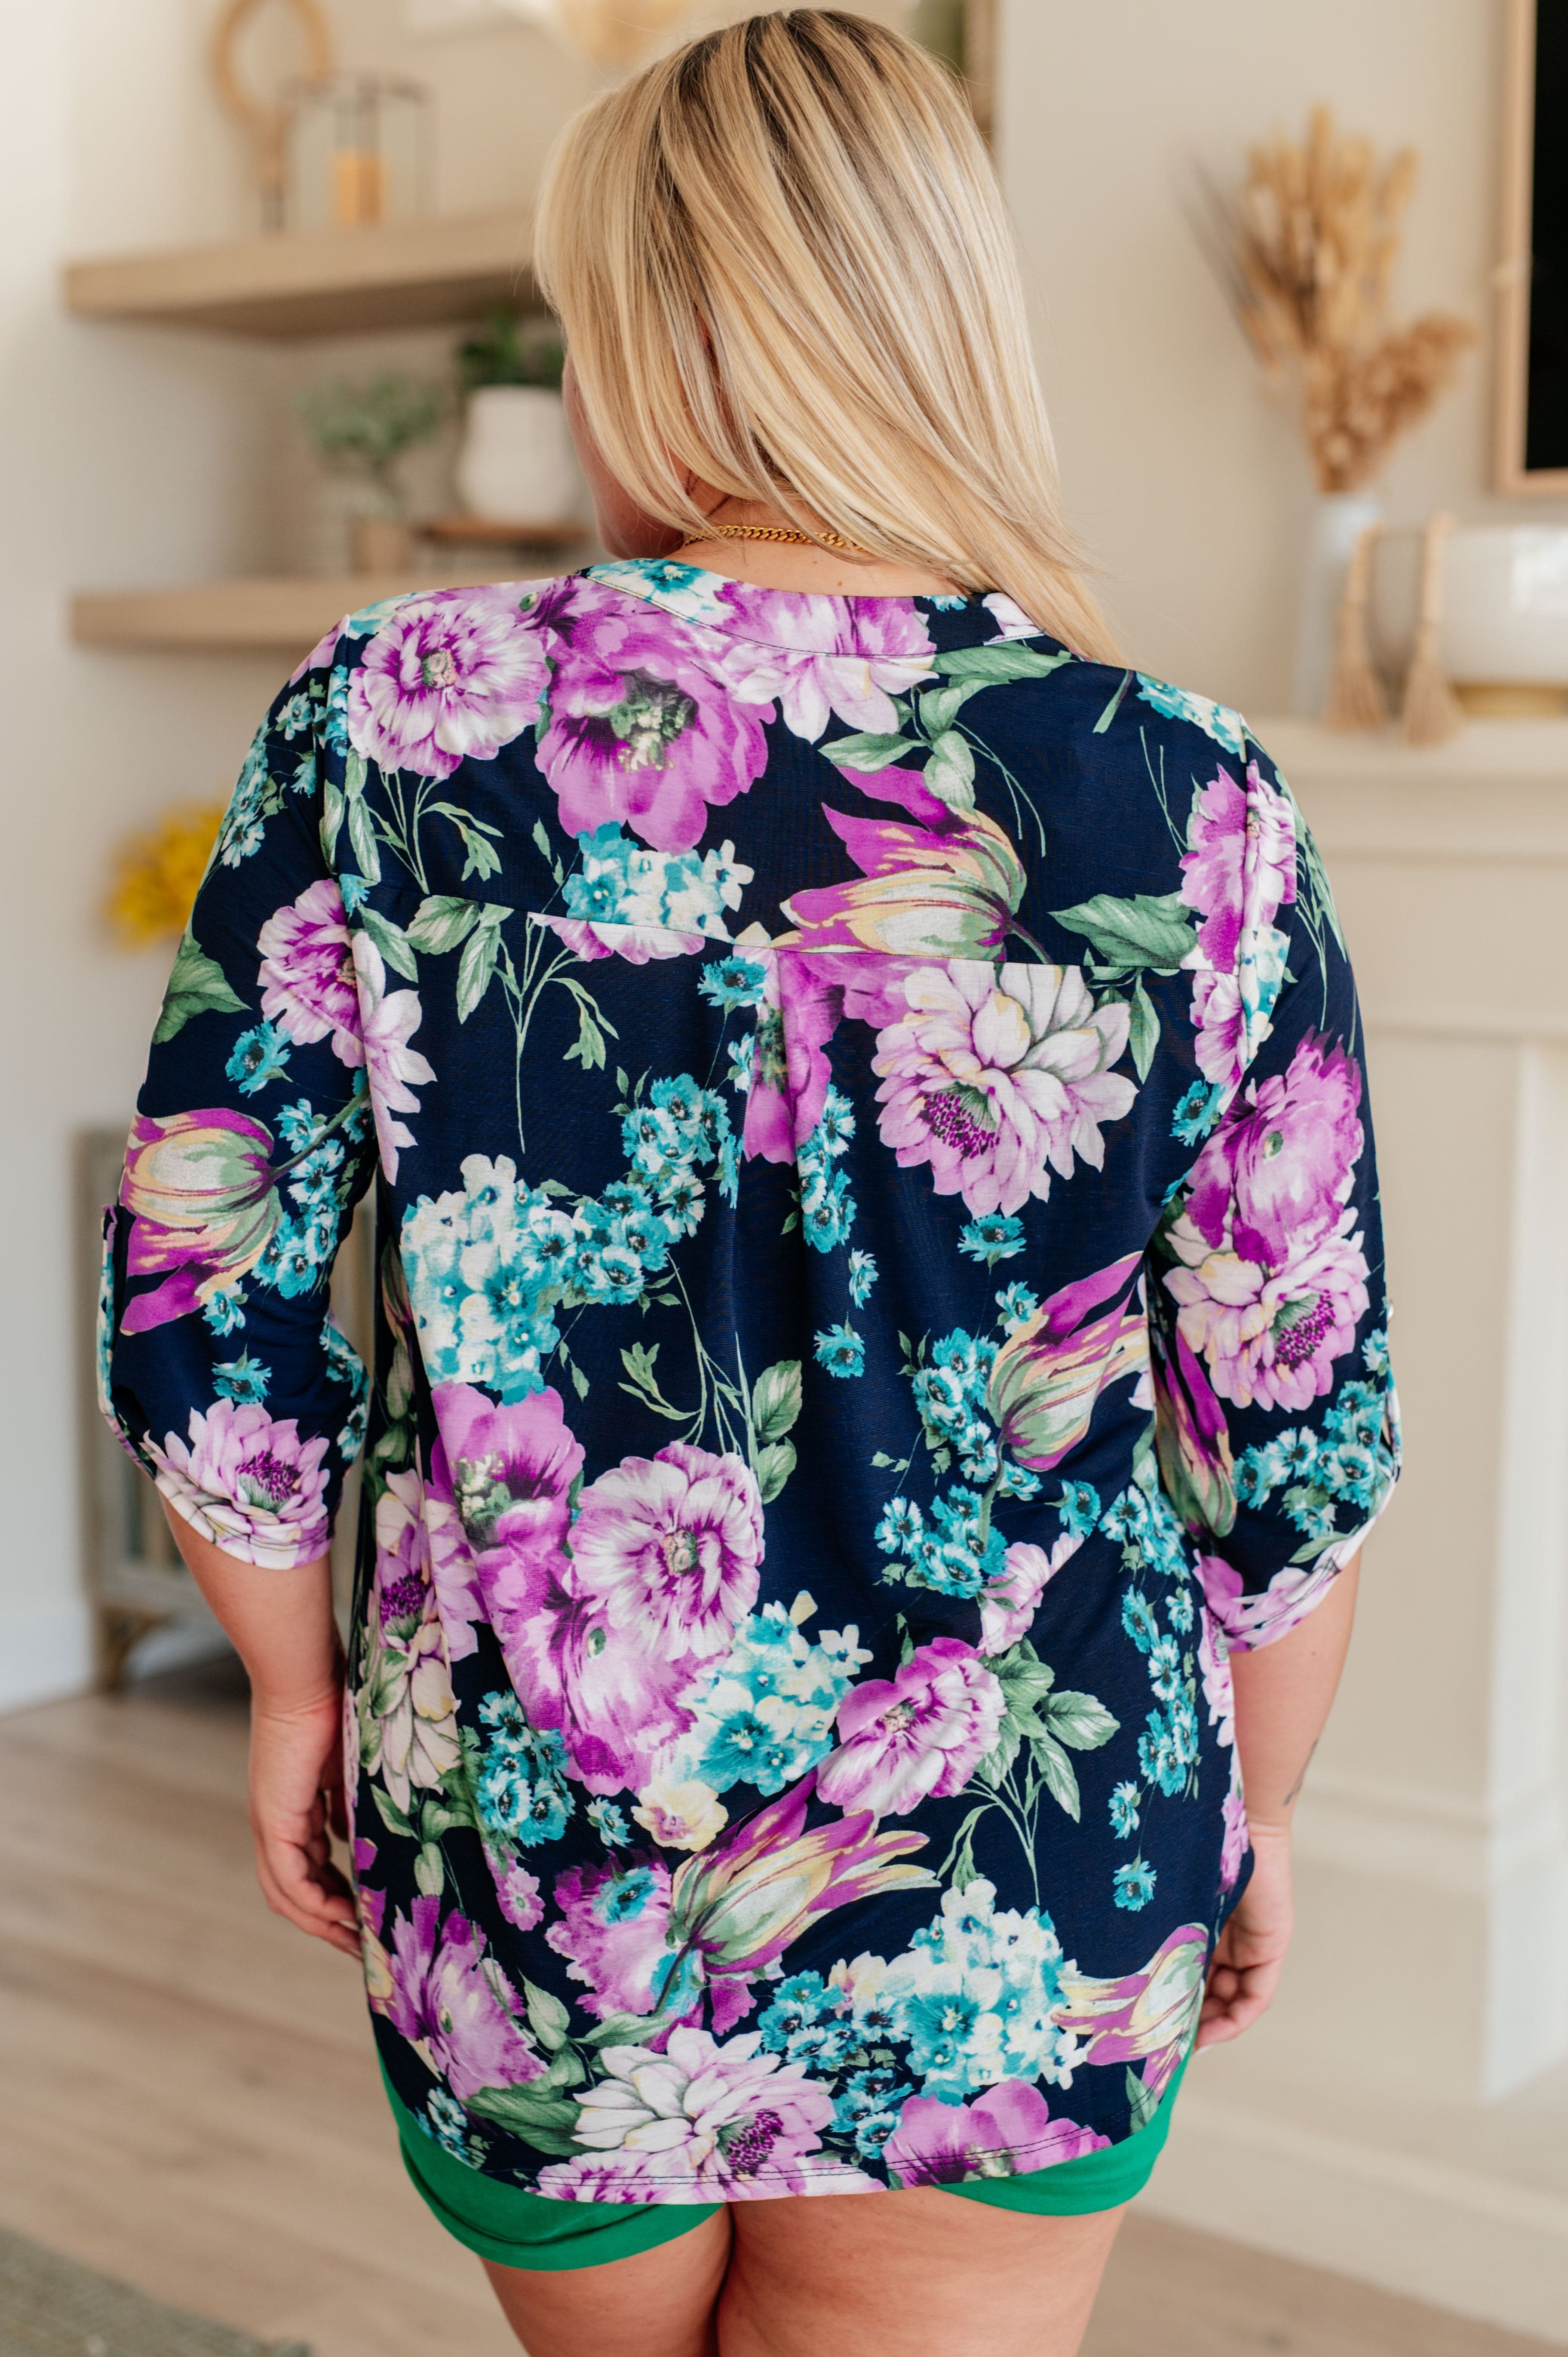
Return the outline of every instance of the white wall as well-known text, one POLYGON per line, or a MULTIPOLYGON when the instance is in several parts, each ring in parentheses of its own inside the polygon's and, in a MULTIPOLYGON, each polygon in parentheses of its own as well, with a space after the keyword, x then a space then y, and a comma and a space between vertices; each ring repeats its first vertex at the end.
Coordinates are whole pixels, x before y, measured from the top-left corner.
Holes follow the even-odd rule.
MULTIPOLYGON (((64 605, 70 588, 194 579, 267 566, 284 555, 271 490, 287 430, 283 392, 296 362, 263 344, 71 322, 59 309, 58 270, 66 255, 224 237, 254 227, 241 150, 209 97, 203 53, 211 0, 51 0, 0 12, 0 54, 12 99, 0 158, 0 511, 5 520, 0 635, 5 689, 4 1101, 9 1148, 0 1168, 6 1267, 0 1411, 9 1480, 0 1575, 0 1709, 78 1687, 89 1674, 88 1626, 81 1591, 78 1362, 81 1334, 71 1141, 83 1126, 127 1123, 168 962, 161 950, 129 957, 110 945, 101 917, 113 845, 173 802, 226 793, 280 671, 276 660, 104 654, 68 644, 64 605)), ((370 61, 384 31, 393 62, 437 87, 437 194, 457 210, 526 196, 551 126, 589 87, 585 72, 530 29, 403 46, 394 0, 334 0, 346 63, 370 61)))
POLYGON ((1394 290, 1399 311, 1454 308, 1484 329, 1483 346, 1464 359, 1459 384, 1396 451, 1383 485, 1391 521, 1416 522, 1442 504, 1469 521, 1568 518, 1568 505, 1495 500, 1488 491, 1491 415, 1491 271, 1496 259, 1503 0, 1002 0, 999 141, 1004 178, 1019 227, 1070 514, 1106 570, 1106 593, 1138 662, 1262 716, 1285 709, 1299 557, 1311 480, 1291 420, 1271 399, 1188 225, 1183 207, 1200 168, 1221 182, 1239 179, 1246 146, 1280 127, 1298 136, 1316 101, 1386 148, 1413 144, 1422 162, 1394 290))

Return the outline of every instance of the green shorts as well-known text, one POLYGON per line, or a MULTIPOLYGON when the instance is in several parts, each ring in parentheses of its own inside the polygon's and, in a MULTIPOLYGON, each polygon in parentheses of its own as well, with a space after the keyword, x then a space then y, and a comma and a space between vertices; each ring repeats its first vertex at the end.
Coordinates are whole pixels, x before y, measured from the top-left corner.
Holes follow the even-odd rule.
MULTIPOLYGON (((487 2260, 518 2269, 564 2271, 606 2264, 657 2246, 690 2232, 725 2205, 716 2203, 581 2203, 544 2197, 483 2175, 453 2158, 424 2130, 386 2083, 404 2162, 416 2190, 448 2233, 487 2260)), ((1084 2214, 1120 2207, 1144 2190, 1165 2142, 1186 2064, 1185 2060, 1154 2115, 1143 2128, 1121 2143, 1037 2171, 943 2186, 941 2190, 998 2207, 1040 2216, 1084 2214)))

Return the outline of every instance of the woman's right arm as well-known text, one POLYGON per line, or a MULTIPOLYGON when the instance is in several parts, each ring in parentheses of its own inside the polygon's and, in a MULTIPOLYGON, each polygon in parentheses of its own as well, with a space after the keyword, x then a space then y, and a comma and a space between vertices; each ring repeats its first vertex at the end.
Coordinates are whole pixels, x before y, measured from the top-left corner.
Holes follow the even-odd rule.
POLYGON ((1332 1706, 1348 1649, 1356 1609, 1359 1553, 1341 1568, 1326 1598, 1313 1613, 1275 1643, 1231 1656, 1237 1749, 1253 1857, 1252 1873, 1216 1945, 1197 2040, 1198 2049, 1234 2040, 1266 2010, 1277 1990, 1293 1929, 1292 1826, 1294 1807, 1332 1706))

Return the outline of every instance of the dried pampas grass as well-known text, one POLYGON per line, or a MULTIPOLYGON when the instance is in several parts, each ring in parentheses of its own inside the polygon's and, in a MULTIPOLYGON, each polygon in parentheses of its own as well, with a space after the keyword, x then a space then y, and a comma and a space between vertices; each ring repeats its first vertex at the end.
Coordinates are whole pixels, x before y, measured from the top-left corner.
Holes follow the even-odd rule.
POLYGON ((1405 149, 1380 167, 1367 140, 1337 135, 1329 110, 1318 108, 1300 145, 1281 136, 1248 151, 1248 179, 1235 199, 1209 190, 1206 239, 1250 342, 1271 377, 1294 379, 1306 445, 1321 491, 1340 492, 1360 488, 1375 474, 1401 433, 1425 414, 1454 375, 1459 353, 1477 339, 1470 324, 1453 315, 1430 312, 1401 329, 1386 327, 1391 274, 1399 242, 1398 221, 1410 199, 1415 174, 1414 152, 1405 149))

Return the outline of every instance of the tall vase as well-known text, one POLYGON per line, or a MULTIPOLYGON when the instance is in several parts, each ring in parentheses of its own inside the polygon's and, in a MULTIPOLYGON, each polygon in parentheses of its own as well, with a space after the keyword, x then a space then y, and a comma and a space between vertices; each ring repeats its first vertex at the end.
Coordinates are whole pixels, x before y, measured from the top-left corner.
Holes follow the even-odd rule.
POLYGON ((1322 716, 1333 671, 1337 616, 1351 554, 1361 531, 1381 521, 1381 503, 1375 492, 1351 491, 1320 494, 1315 503, 1306 539, 1294 663, 1292 709, 1297 716, 1316 720, 1322 716))

